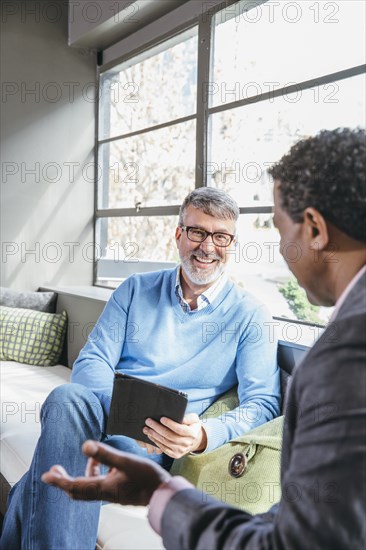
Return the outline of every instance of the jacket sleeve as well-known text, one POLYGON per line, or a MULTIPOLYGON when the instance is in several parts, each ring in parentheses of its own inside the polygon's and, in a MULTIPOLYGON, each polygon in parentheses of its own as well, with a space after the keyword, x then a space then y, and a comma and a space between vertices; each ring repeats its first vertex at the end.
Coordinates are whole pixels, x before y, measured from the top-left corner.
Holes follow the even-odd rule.
POLYGON ((220 503, 193 489, 178 492, 167 505, 162 522, 163 541, 167 549, 207 550, 222 549, 291 550, 298 548, 317 550, 332 549, 364 548, 366 541, 364 517, 366 497, 366 470, 365 465, 366 443, 366 349, 364 331, 366 319, 364 314, 361 319, 346 320, 338 325, 338 337, 332 340, 331 333, 326 332, 295 373, 287 406, 282 465, 282 500, 266 514, 254 516, 220 503))

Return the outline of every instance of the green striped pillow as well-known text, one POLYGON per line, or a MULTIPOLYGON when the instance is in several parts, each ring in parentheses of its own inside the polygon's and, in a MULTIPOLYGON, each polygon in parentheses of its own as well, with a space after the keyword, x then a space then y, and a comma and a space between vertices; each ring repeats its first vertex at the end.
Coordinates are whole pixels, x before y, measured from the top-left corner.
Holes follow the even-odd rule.
POLYGON ((32 365, 45 366, 51 366, 57 364, 61 355, 67 326, 67 315, 65 311, 61 314, 52 314, 28 309, 0 306, 0 360, 15 361, 32 365))

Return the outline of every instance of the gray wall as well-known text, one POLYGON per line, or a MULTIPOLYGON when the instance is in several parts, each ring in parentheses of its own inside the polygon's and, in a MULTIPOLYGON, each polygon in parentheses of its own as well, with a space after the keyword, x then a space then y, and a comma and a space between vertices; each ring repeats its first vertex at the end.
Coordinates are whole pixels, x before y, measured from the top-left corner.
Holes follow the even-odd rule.
POLYGON ((90 2, 90 0, 69 0, 69 43, 74 44, 90 35, 94 37, 97 35, 96 29, 100 28, 103 24, 109 20, 115 23, 120 19, 126 19, 128 24, 130 19, 137 19, 136 15, 139 10, 130 0, 101 0, 90 2), (125 15, 119 15, 125 8, 126 10, 125 15))
POLYGON ((95 84, 96 64, 95 53, 68 47, 68 15, 66 2, 46 2, 23 1, 4 2, 2 6, 1 37, 1 78, 2 84, 1 113, 1 239, 2 243, 1 272, 1 284, 12 288, 33 290, 42 285, 71 284, 91 284, 93 271, 93 204, 94 200, 93 165, 95 120, 95 84))

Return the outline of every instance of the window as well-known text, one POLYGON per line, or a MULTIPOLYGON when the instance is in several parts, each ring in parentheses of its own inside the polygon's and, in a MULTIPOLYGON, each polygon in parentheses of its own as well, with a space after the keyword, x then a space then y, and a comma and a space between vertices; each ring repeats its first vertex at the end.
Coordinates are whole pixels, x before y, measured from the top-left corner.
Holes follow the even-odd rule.
POLYGON ((272 185, 266 169, 286 152, 294 142, 323 128, 331 129, 340 126, 365 126, 365 67, 364 40, 365 3, 349 0, 338 2, 236 2, 221 10, 211 8, 190 21, 185 30, 172 28, 170 37, 123 60, 120 64, 106 70, 101 67, 98 145, 98 181, 96 223, 97 251, 96 285, 115 286, 130 273, 174 265, 178 260, 173 237, 180 203, 186 194, 196 186, 208 185, 225 189, 238 201, 241 211, 238 227, 238 243, 230 262, 230 273, 237 283, 260 296, 276 316, 322 324, 327 320, 327 312, 310 305, 304 297, 295 308, 293 296, 301 294, 279 252, 279 236, 272 222, 272 185))
POLYGON ((164 265, 175 264, 178 258, 172 239, 176 225, 176 217, 182 200, 194 185, 195 166, 198 30, 195 26, 164 43, 161 47, 148 50, 141 55, 102 74, 100 80, 101 97, 99 115, 98 178, 98 209, 96 230, 97 248, 100 252, 97 270, 97 283, 115 287, 122 278, 134 271, 155 269, 164 265))

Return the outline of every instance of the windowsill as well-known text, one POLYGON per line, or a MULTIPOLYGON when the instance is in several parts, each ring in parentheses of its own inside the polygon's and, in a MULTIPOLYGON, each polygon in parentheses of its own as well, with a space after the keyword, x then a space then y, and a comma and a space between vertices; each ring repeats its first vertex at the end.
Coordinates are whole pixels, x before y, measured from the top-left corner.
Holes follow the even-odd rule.
POLYGON ((312 325, 299 324, 296 320, 286 320, 280 321, 274 320, 273 322, 276 329, 276 334, 279 342, 290 344, 297 346, 303 346, 311 348, 316 342, 323 332, 324 332, 325 328, 319 327, 312 325))
MULTIPOLYGON (((269 339, 273 339, 275 334, 279 341, 301 346, 312 347, 324 330, 324 328, 299 323, 295 320, 285 319, 281 320, 277 319, 273 319, 272 326, 266 327, 269 339)), ((40 287, 40 290, 56 292, 68 296, 73 296, 104 303, 108 301, 114 289, 94 286, 77 286, 70 285, 66 286, 48 286, 40 287)))
POLYGON ((102 302, 106 303, 109 299, 113 291, 113 289, 97 287, 95 286, 77 286, 69 285, 67 286, 44 286, 40 287, 40 291, 50 291, 65 295, 71 296, 75 296, 95 301, 102 302))

